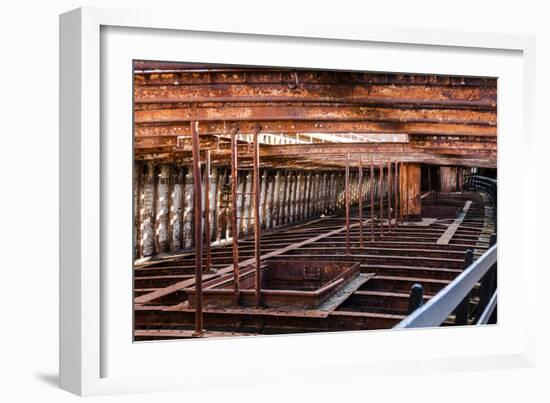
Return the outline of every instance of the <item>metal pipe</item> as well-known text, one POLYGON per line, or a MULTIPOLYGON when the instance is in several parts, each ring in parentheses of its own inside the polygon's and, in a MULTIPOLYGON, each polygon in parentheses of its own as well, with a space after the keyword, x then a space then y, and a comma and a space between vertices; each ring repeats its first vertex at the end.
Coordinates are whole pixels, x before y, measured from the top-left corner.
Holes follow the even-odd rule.
POLYGON ((411 289, 409 297, 409 304, 408 306, 407 315, 409 315, 422 305, 423 301, 423 296, 424 294, 422 285, 418 283, 414 283, 411 289))
POLYGON ((371 155, 370 168, 370 205, 371 233, 371 242, 375 242, 374 231, 374 167, 373 158, 371 155))
POLYGON ((235 131, 231 133, 231 177, 232 217, 231 221, 233 242, 232 243, 232 248, 233 262, 234 304, 238 306, 240 302, 239 279, 239 262, 238 239, 239 234, 238 225, 237 201, 238 181, 238 169, 236 129, 235 131))
POLYGON ((195 329, 194 336, 199 337, 204 333, 203 328, 202 305, 202 195, 201 182, 200 153, 200 141, 198 133, 198 121, 191 122, 192 144, 192 156, 193 162, 192 166, 194 181, 194 227, 195 255, 195 304, 196 310, 195 329))
POLYGON ((350 254, 350 208, 349 203, 350 205, 350 200, 349 177, 350 174, 349 169, 349 157, 350 159, 349 152, 346 156, 345 179, 345 190, 344 194, 345 198, 345 214, 346 236, 346 254, 350 254))
POLYGON ((254 241, 255 263, 256 277, 255 279, 256 291, 255 295, 256 299, 256 303, 259 307, 261 304, 261 283, 260 248, 260 213, 259 215, 260 207, 260 184, 259 161, 259 147, 258 134, 260 130, 260 126, 256 126, 253 133, 253 184, 254 206, 254 241))
POLYGON ((401 180, 403 177, 403 165, 402 161, 399 165, 399 197, 401 204, 400 202, 399 209, 399 221, 401 221, 401 225, 403 225, 403 201, 404 197, 403 193, 403 182, 405 182, 401 180))
POLYGON ((428 190, 431 194, 432 189, 431 180, 431 166, 429 165, 427 165, 428 169, 428 190))
POLYGON ((399 178, 398 175, 398 163, 396 160, 394 167, 394 192, 395 198, 394 196, 395 202, 394 201, 395 207, 394 212, 395 220, 395 225, 397 228, 398 224, 398 198, 399 200, 398 183, 399 178))
POLYGON ((142 227, 142 196, 144 185, 143 171, 144 163, 139 161, 137 164, 137 197, 136 214, 137 218, 136 233, 136 247, 135 258, 142 258, 144 254, 143 252, 142 227))
POLYGON ((210 188, 211 166, 211 156, 210 149, 206 150, 205 182, 204 186, 205 200, 205 208, 204 212, 205 216, 204 220, 205 236, 205 245, 206 261, 204 270, 208 273, 211 269, 211 237, 210 214, 210 188))
POLYGON ((409 166, 410 165, 406 164, 405 169, 406 183, 405 187, 406 199, 406 211, 405 209, 406 217, 406 221, 408 221, 409 217, 409 166))
POLYGON ((387 184, 388 190, 387 188, 388 198, 388 228, 391 232, 391 222, 392 202, 391 204, 392 196, 392 185, 391 164, 391 160, 388 159, 388 167, 387 184))
POLYGON ((153 253, 159 253, 160 251, 157 233, 159 232, 157 231, 158 227, 157 216, 158 192, 158 181, 159 183, 158 165, 153 165, 152 169, 153 175, 153 183, 152 202, 151 215, 150 219, 152 223, 153 233, 153 253))
POLYGON ((359 240, 360 248, 364 248, 363 239, 363 215, 362 217, 363 209, 363 179, 362 175, 363 171, 362 162, 362 155, 359 156, 358 185, 359 186, 358 193, 359 193, 358 197, 359 219, 359 240))
POLYGON ((384 217, 383 206, 383 166, 382 159, 380 159, 379 166, 379 192, 380 214, 380 235, 381 239, 384 236, 383 231, 383 221, 384 217))

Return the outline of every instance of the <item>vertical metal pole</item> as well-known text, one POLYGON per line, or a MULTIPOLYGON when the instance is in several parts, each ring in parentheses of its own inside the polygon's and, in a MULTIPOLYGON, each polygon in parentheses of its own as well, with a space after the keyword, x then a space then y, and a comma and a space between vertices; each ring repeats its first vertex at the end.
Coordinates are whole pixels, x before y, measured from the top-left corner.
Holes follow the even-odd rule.
POLYGON ((358 184, 359 187, 358 192, 359 194, 358 198, 359 218, 359 240, 360 248, 364 248, 363 239, 363 215, 362 217, 363 209, 363 179, 362 175, 363 171, 362 162, 362 155, 360 155, 359 158, 358 184))
POLYGON ((346 156, 345 177, 345 190, 344 194, 345 198, 345 214, 346 236, 346 254, 350 255, 350 221, 350 200, 349 177, 349 152, 346 156))
POLYGON ((394 211, 395 221, 395 225, 397 228, 398 222, 398 204, 399 194, 398 179, 399 181, 398 172, 398 163, 396 160, 394 167, 394 197, 395 201, 394 203, 395 207, 394 211))
POLYGON ((418 283, 414 283, 411 289, 409 297, 409 303, 408 308, 407 315, 409 315, 422 305, 423 301, 423 294, 424 294, 422 285, 418 283))
POLYGON ((204 226, 205 230, 205 250, 206 256, 205 271, 208 272, 211 270, 211 239, 210 216, 210 186, 211 164, 211 156, 210 149, 206 150, 205 185, 204 183, 205 201, 205 208, 204 212, 205 216, 204 220, 205 222, 204 226))
POLYGON ((388 207, 388 228, 391 232, 391 220, 392 202, 391 204, 392 196, 392 184, 391 186, 392 181, 391 162, 388 158, 388 170, 387 179, 388 207))
POLYGON ((409 216, 409 177, 408 172, 409 174, 409 169, 408 163, 405 168, 406 186, 405 184, 406 196, 406 212, 405 210, 406 215, 406 219, 408 222, 409 216))
POLYGON ((374 231, 374 167, 373 158, 371 155, 370 168, 370 208, 371 230, 371 242, 375 242, 374 231))
POLYGON ((159 245, 157 233, 157 224, 158 226, 157 217, 158 191, 158 183, 159 181, 158 166, 154 164, 152 168, 153 172, 153 181, 152 204, 152 208, 150 213, 151 215, 151 219, 153 231, 153 253, 159 253, 159 245))
POLYGON ((198 133, 198 122, 192 120, 191 124, 192 142, 192 149, 193 165, 192 165, 194 181, 194 230, 195 252, 195 304, 196 310, 195 329, 194 336, 201 336, 203 332, 202 301, 202 194, 201 183, 200 154, 200 141, 198 133))
POLYGON ((403 198, 404 188, 403 190, 404 185, 401 180, 402 178, 403 169, 403 165, 402 161, 399 165, 399 169, 400 193, 400 204, 399 213, 401 225, 403 225, 403 212, 404 196, 403 198))
MULTIPOLYGON (((470 296, 470 291, 460 304, 457 309, 455 315, 455 325, 468 325, 469 312, 470 296)), ((473 262, 473 257, 474 255, 473 250, 470 249, 466 251, 465 258, 464 269, 467 269, 473 262)))
POLYGON ((231 176, 232 218, 231 222, 233 243, 232 244, 233 260, 233 271, 234 293, 234 304, 238 306, 240 302, 239 279, 239 261, 238 240, 239 234, 237 214, 238 169, 237 148, 237 134, 236 131, 231 133, 231 176))
POLYGON ((261 304, 261 282, 260 249, 260 196, 260 184, 259 161, 259 146, 258 135, 260 128, 258 125, 254 130, 253 137, 253 166, 254 170, 253 181, 254 209, 254 243, 256 278, 256 291, 255 295, 256 299, 256 303, 259 307, 261 304))
POLYGON ((427 165, 428 171, 428 190, 431 194, 432 189, 431 180, 431 165, 427 165))
POLYGON ((383 221, 384 217, 383 208, 383 193, 382 195, 383 189, 383 166, 382 159, 380 159, 379 166, 379 193, 380 215, 379 213, 380 219, 380 235, 381 239, 384 236, 383 231, 383 221))
POLYGON ((143 257, 143 251, 142 228, 142 196, 144 184, 145 179, 142 174, 144 166, 144 162, 138 162, 137 177, 137 186, 136 215, 136 246, 136 258, 140 258, 143 257))

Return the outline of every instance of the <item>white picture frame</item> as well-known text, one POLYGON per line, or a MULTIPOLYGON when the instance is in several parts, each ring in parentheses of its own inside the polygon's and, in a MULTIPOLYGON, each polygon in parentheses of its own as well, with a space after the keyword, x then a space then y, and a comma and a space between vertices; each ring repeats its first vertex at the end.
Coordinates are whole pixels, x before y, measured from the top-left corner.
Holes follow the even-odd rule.
POLYGON ((534 365, 534 320, 529 313, 513 320, 519 311, 534 312, 536 285, 526 280, 536 277, 535 244, 527 242, 527 234, 535 232, 535 212, 519 202, 517 223, 499 227, 499 293, 499 325, 480 328, 430 329, 407 331, 351 332, 333 334, 274 336, 232 340, 183 341, 133 344, 124 329, 131 317, 131 304, 125 299, 128 294, 127 273, 112 270, 116 262, 131 261, 131 253, 125 255, 125 247, 113 249, 107 241, 131 231, 130 216, 118 217, 114 212, 124 210, 127 197, 114 194, 121 185, 131 188, 131 146, 132 138, 127 136, 132 114, 127 91, 131 82, 131 67, 125 64, 131 58, 155 57, 159 60, 192 61, 221 41, 231 41, 232 57, 221 50, 204 61, 288 65, 289 61, 276 53, 283 46, 299 60, 298 47, 305 54, 313 48, 341 53, 340 58, 313 62, 316 67, 362 69, 451 74, 456 60, 473 60, 458 65, 466 70, 454 73, 478 75, 500 72, 498 101, 499 121, 499 218, 506 215, 513 183, 520 183, 534 198, 536 175, 522 178, 502 162, 514 158, 529 162, 534 140, 533 120, 535 81, 535 40, 530 36, 391 28, 309 21, 299 25, 282 25, 268 21, 241 21, 200 17, 184 19, 170 12, 82 8, 60 15, 60 387, 80 395, 144 392, 293 381, 297 375, 303 380, 328 378, 326 368, 339 369, 330 379, 388 374, 527 367, 534 365), (364 52, 379 52, 376 62, 369 63, 349 57, 364 52), (186 60, 182 49, 174 50, 183 37, 195 54, 191 60, 186 60), (512 298, 512 280, 506 274, 511 266, 520 267, 513 279, 521 286, 512 298), (338 354, 338 349, 352 351, 362 345, 361 354, 338 354), (328 352, 321 357, 315 354, 321 344, 328 352), (138 358, 144 364, 142 374, 134 363, 138 358), (454 351, 445 351, 445 343, 454 342, 454 351), (140 34, 140 52, 132 41, 140 34), (238 349, 239 362, 228 362, 238 349), (235 367, 247 377, 234 376, 235 367), (399 51, 411 60, 401 60, 399 51), (123 162, 115 164, 114 154, 123 162), (518 245, 512 251, 505 245, 518 245), (185 363, 178 357, 185 352, 185 363), (156 371, 145 371, 153 365, 156 371))

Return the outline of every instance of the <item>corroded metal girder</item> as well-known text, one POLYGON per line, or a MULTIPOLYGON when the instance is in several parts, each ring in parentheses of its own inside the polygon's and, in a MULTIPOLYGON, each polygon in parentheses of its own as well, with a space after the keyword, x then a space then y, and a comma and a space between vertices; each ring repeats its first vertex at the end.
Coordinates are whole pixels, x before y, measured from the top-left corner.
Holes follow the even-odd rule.
MULTIPOLYGON (((381 122, 363 121, 323 121, 319 122, 307 121, 280 121, 266 120, 261 123, 263 132, 276 134, 281 133, 288 134, 307 133, 401 133, 423 135, 430 135, 492 137, 496 138, 497 134, 496 126, 472 124, 426 123, 381 122)), ((179 123, 169 122, 167 123, 153 123, 137 124, 135 128, 135 137, 168 136, 191 136, 188 123, 179 123)), ((199 122, 199 135, 227 135, 230 125, 217 121, 199 122)), ((252 133, 253 129, 257 122, 247 121, 237 122, 242 133, 252 133)))
POLYGON ((255 121, 278 120, 303 121, 358 121, 409 123, 438 123, 472 125, 471 124, 496 126, 496 111, 461 109, 422 108, 418 109, 400 108, 354 106, 284 106, 268 106, 197 108, 184 107, 180 108, 145 110, 138 110, 134 112, 135 123, 171 123, 195 121, 255 121))
MULTIPOLYGON (((376 163, 380 160, 394 159, 397 158, 405 162, 414 162, 438 165, 496 168, 496 153, 489 155, 483 156, 471 154, 469 155, 449 155, 433 153, 429 153, 425 152, 407 153, 370 153, 376 163)), ((268 158, 262 158, 261 167, 267 167, 313 169, 343 169, 344 165, 344 158, 339 154, 335 154, 329 155, 325 154, 311 155, 307 155, 300 156, 287 156, 281 155, 268 158)), ((185 165, 189 165, 191 159, 188 152, 178 152, 162 150, 153 150, 153 152, 141 153, 135 153, 136 160, 152 160, 169 163, 170 162, 185 165)), ((229 166, 229 157, 225 151, 212 151, 212 164, 229 166)), ((247 157, 242 157, 243 166, 251 164, 251 158, 247 157)))
POLYGON ((134 95, 136 103, 218 102, 331 102, 373 104, 401 104, 482 107, 487 108, 496 108, 496 87, 405 85, 383 84, 359 85, 346 83, 334 84, 319 84, 301 83, 291 86, 285 83, 267 84, 262 83, 248 84, 233 83, 229 84, 200 84, 190 85, 186 82, 185 85, 135 86, 134 95))
MULTIPOLYGON (((268 161, 273 158, 282 157, 288 158, 293 157, 298 160, 305 157, 310 158, 314 156, 335 159, 347 153, 354 153, 373 154, 384 157, 405 157, 420 161, 433 157, 444 156, 485 157, 496 160, 496 143, 489 143, 434 141, 423 141, 425 142, 397 143, 324 143, 277 145, 278 146, 262 145, 260 153, 263 161, 268 161)), ((173 152, 183 158, 190 156, 190 148, 188 144, 179 145, 176 138, 168 137, 164 138, 158 138, 136 139, 135 145, 136 155, 173 152)), ((201 146, 211 147, 213 158, 230 160, 231 150, 228 144, 214 142, 203 139, 201 146)), ((240 145, 238 149, 245 153, 246 158, 247 145, 240 145)))
POLYGON ((393 73, 378 73, 347 71, 305 70, 273 67, 263 68, 242 66, 210 65, 194 65, 187 63, 141 62, 135 62, 135 85, 146 85, 211 84, 285 84, 293 86, 297 83, 320 84, 339 84, 343 83, 368 85, 369 84, 418 85, 445 86, 468 86, 491 87, 496 88, 496 78, 491 78, 393 73))
MULTIPOLYGON (((470 150, 477 151, 485 150, 496 151, 497 147, 496 141, 467 141, 456 139, 451 140, 437 138, 418 140, 414 139, 409 142, 364 142, 342 143, 319 143, 272 145, 262 145, 262 155, 267 157, 275 155, 307 151, 314 154, 330 152, 344 148, 354 149, 358 152, 405 152, 417 149, 428 150, 444 150, 449 149, 451 153, 464 154, 460 151, 470 150), (278 147, 282 147, 279 152, 278 147)), ((180 138, 172 136, 170 137, 140 137, 135 139, 134 145, 136 150, 159 149, 165 147, 172 148, 176 151, 191 151, 190 138, 180 138)), ((214 149, 220 152, 230 152, 230 143, 215 138, 201 137, 201 147, 214 149)), ((248 149, 248 144, 240 144, 238 147, 244 150, 248 149)))

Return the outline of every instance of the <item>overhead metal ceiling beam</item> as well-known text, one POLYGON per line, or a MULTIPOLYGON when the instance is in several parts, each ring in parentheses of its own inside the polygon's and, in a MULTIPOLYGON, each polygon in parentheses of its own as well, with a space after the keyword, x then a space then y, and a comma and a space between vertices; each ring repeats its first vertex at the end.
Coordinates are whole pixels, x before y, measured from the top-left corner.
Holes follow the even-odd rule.
MULTIPOLYGON (((261 122, 263 131, 269 133, 283 133, 287 134, 304 133, 398 133, 441 136, 453 135, 458 136, 497 137, 497 126, 461 124, 433 123, 374 122, 368 121, 324 121, 320 122, 308 121, 279 121, 267 120, 261 122)), ((169 123, 136 124, 135 129, 135 137, 166 136, 174 135, 179 136, 190 136, 189 125, 185 123, 169 123)), ((215 135, 228 134, 232 124, 237 123, 213 121, 213 122, 199 122, 199 135, 215 135)), ((246 133, 252 133, 252 129, 258 122, 244 121, 239 121, 238 124, 241 132, 246 133)))
POLYGON ((137 110, 134 114, 135 123, 157 123, 203 121, 263 121, 280 120, 303 121, 368 121, 372 122, 421 123, 474 124, 496 126, 496 111, 488 111, 445 109, 411 109, 355 106, 257 106, 229 107, 225 106, 212 108, 176 108, 145 110, 137 110))
POLYGON ((492 108, 496 108, 496 87, 435 86, 421 85, 409 85, 373 84, 369 86, 349 84, 317 84, 299 83, 295 85, 284 84, 206 84, 190 85, 185 82, 185 85, 157 86, 135 86, 134 97, 136 103, 167 103, 228 102, 312 102, 353 103, 385 105, 405 104, 422 105, 457 106, 492 108))

